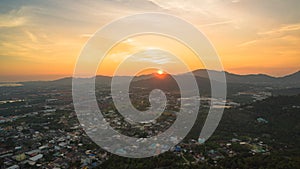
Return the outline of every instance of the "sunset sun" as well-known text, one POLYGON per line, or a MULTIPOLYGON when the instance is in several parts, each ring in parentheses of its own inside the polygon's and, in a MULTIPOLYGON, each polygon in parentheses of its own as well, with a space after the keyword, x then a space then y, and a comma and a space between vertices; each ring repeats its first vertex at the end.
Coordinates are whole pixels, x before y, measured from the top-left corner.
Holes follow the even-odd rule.
POLYGON ((157 72, 160 76, 161 75, 164 73, 163 70, 157 70, 157 72))

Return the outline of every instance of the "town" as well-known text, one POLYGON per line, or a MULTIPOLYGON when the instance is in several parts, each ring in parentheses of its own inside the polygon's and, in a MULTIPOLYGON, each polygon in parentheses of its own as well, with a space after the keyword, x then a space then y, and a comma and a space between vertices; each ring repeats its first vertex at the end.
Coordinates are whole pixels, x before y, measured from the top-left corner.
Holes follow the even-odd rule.
MULTIPOLYGON (((0 149, 0 160, 2 168, 8 168, 12 169, 23 168, 101 168, 101 165, 115 156, 103 150, 92 141, 89 138, 78 121, 72 103, 71 90, 62 88, 42 88, 26 90, 21 86, 10 86, 2 89, 0 108, 1 112, 0 123, 0 134, 1 138, 0 149)), ((204 164, 208 163, 213 166, 217 166, 219 161, 226 158, 232 158, 244 153, 254 156, 258 154, 269 156, 274 148, 266 143, 258 136, 252 136, 240 135, 233 132, 228 133, 226 137, 207 141, 203 138, 187 137, 179 144, 173 147, 169 147, 162 145, 154 145, 145 148, 145 151, 166 151, 182 159, 182 165, 204 164)), ((146 139, 157 134, 162 131, 166 130, 176 120, 175 111, 179 108, 178 104, 179 100, 176 94, 168 93, 171 98, 170 104, 161 116, 147 124, 141 124, 131 125, 124 120, 113 105, 108 89, 97 90, 99 106, 103 111, 104 116, 113 128, 128 136, 134 136, 142 139, 146 139)), ((147 107, 144 101, 146 93, 142 94, 139 91, 139 95, 132 95, 132 102, 139 108, 147 107)), ((227 110, 240 110, 244 108, 238 103, 228 100, 224 108, 227 110)), ((201 109, 206 111, 209 107, 211 98, 207 97, 201 97, 201 109)), ((262 117, 258 117, 252 122, 261 125, 268 125, 268 121, 262 117)), ((126 154, 128 150, 125 148, 120 148, 116 151, 126 154)), ((257 93, 253 93, 253 98, 257 98, 261 100, 257 93)), ((169 138, 175 140, 179 138, 169 138)))

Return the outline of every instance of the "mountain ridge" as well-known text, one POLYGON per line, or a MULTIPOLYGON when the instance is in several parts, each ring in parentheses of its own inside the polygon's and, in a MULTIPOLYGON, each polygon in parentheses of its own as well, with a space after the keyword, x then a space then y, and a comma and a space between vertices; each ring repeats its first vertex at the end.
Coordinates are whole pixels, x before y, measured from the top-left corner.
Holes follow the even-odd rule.
MULTIPOLYGON (((199 69, 191 72, 196 77, 200 78, 209 80, 209 75, 219 75, 224 72, 226 77, 227 84, 238 84, 257 85, 268 86, 277 88, 296 88, 294 87, 300 88, 300 71, 284 76, 280 77, 275 77, 264 74, 255 74, 241 75, 228 72, 224 71, 210 70, 204 69, 199 69)), ((24 85, 34 84, 38 85, 39 84, 49 83, 55 85, 71 85, 73 77, 66 77, 60 79, 49 81, 36 81, 22 82, 18 82, 24 85)), ((140 80, 145 80, 155 78, 155 73, 151 73, 153 74, 149 74, 137 76, 115 76, 115 78, 119 78, 118 80, 122 82, 122 79, 125 80, 132 77, 132 82, 136 82, 140 80)), ((112 76, 98 75, 91 78, 95 78, 96 84, 102 84, 107 85, 111 84, 112 76)), ((184 76, 190 73, 183 73, 181 74, 171 75, 173 76, 184 76)), ((74 78, 76 79, 80 79, 84 80, 89 78, 74 78)))
MULTIPOLYGON (((277 77, 261 73, 255 74, 244 74, 246 75, 237 74, 226 71, 211 70, 207 69, 196 69, 198 70, 190 71, 195 75, 197 75, 197 72, 202 71, 209 71, 217 73, 220 73, 224 72, 225 74, 225 75, 242 76, 246 77, 257 76, 263 76, 268 78, 277 79, 287 78, 297 76, 297 77, 299 76, 300 78, 300 70, 297 71, 293 73, 279 77, 277 77)), ((143 77, 152 76, 155 74, 153 73, 151 74, 145 74, 137 76, 135 77, 143 77)), ((94 77, 106 77, 111 78, 114 76, 101 75, 97 75, 94 77)), ((49 80, 52 81, 56 81, 65 79, 69 78, 72 79, 72 77, 66 77, 62 78, 54 80, 49 80)), ((131 76, 125 75, 127 76, 115 76, 118 77, 133 77, 131 76)), ((177 75, 181 75, 186 74, 188 73, 182 73, 180 74, 174 74, 175 76, 177 75)), ((33 82, 35 81, 30 81, 33 82)), ((92 78, 91 76, 90 78, 92 78)))

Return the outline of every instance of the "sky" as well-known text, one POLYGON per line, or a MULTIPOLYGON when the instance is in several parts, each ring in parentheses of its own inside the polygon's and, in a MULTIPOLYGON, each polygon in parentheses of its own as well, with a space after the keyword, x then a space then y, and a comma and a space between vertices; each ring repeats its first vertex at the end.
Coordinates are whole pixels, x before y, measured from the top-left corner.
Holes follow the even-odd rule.
MULTIPOLYGON (((300 0, 187 0, 104 0, 90 1, 68 0, 64 1, 52 0, 41 1, 37 0, 31 0, 21 1, 1 0, 0 5, 0 81, 48 80, 72 75, 76 61, 82 49, 90 37, 103 26, 118 18, 134 14, 146 12, 161 12, 177 16, 191 23, 207 36, 217 51, 226 71, 239 74, 253 74, 262 73, 274 76, 283 76, 298 71, 300 67, 300 10, 300 0)), ((111 76, 120 61, 117 56, 132 55, 140 49, 145 49, 140 55, 153 57, 139 60, 145 64, 154 60, 166 65, 174 63, 174 60, 165 58, 145 47, 157 43, 166 48, 172 48, 177 45, 179 50, 175 53, 178 57, 194 64, 192 52, 186 51, 184 46, 164 37, 145 36, 143 37, 134 37, 126 40, 115 46, 108 55, 107 63, 101 63, 98 73, 111 76)), ((128 64, 128 72, 123 72, 130 75, 130 69, 137 60, 132 58, 132 62, 128 64)), ((202 63, 191 65, 192 69, 202 68, 202 63)))

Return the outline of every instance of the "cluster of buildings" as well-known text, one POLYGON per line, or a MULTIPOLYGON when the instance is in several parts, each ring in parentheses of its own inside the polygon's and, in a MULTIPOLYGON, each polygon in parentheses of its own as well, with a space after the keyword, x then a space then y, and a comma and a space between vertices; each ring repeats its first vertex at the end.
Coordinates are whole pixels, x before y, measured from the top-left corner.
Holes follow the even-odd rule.
POLYGON ((31 116, 26 116, 15 121, 3 124, 0 129, 1 140, 0 147, 0 156, 1 166, 15 168, 27 168, 31 167, 50 168, 69 168, 73 165, 84 167, 88 166, 91 168, 95 167, 99 165, 108 158, 108 154, 95 147, 91 147, 92 143, 88 138, 80 127, 78 123, 74 123, 71 127, 68 123, 70 119, 75 118, 75 114, 63 115, 56 119, 52 119, 59 112, 46 112, 42 111, 35 114, 35 119, 49 119, 49 122, 32 122, 32 124, 28 123, 28 120, 30 120, 31 116))
POLYGON ((216 163, 221 159, 233 157, 238 155, 242 153, 245 153, 251 155, 260 154, 269 155, 270 153, 270 147, 258 138, 249 138, 245 141, 241 140, 242 139, 233 138, 230 140, 222 140, 215 142, 214 146, 204 144, 205 139, 199 138, 198 141, 193 139, 189 140, 188 143, 181 143, 175 147, 170 150, 175 152, 176 153, 180 156, 186 155, 190 155, 192 156, 194 160, 189 162, 193 163, 206 162, 209 160, 213 160, 214 163, 216 163), (202 151, 198 151, 199 146, 203 148, 203 150, 202 151))
POLYGON ((15 93, 7 93, 8 96, 22 99, 13 99, 9 98, 6 102, 1 102, 0 111, 5 112, 15 111, 14 115, 2 113, 0 117, 0 164, 1 168, 8 168, 12 169, 25 168, 69 168, 73 167, 80 168, 93 168, 98 166, 109 158, 109 154, 97 147, 88 137, 78 123, 72 104, 71 94, 70 90, 44 89, 30 91, 21 91, 15 90, 15 93))
MULTIPOLYGON (((13 102, 7 101, 0 103, 3 105, 18 102, 25 102, 12 108, 18 111, 17 115, 4 116, 0 116, 0 163, 2 167, 12 169, 36 167, 39 168, 70 168, 74 166, 84 168, 95 168, 110 158, 111 154, 107 153, 92 142, 86 134, 93 131, 93 126, 84 131, 78 121, 72 105, 71 92, 69 91, 52 89, 40 91, 38 95, 33 91, 25 96, 28 98, 14 99, 13 102), (35 110, 28 112, 20 112, 24 109, 35 110)), ((172 108, 166 111, 158 118, 147 123, 143 124, 139 123, 133 124, 128 123, 124 119, 112 105, 112 98, 103 91, 97 99, 101 103, 100 107, 103 111, 103 115, 113 128, 128 136, 140 137, 148 138, 168 129, 176 119, 175 111, 181 107, 178 104, 179 100, 175 97, 171 100, 172 108)), ((204 140, 200 138, 199 140, 191 140, 187 143, 181 143, 174 147, 169 147, 165 145, 154 144, 145 148, 145 151, 157 151, 157 153, 164 151, 171 151, 178 155, 188 154, 192 155, 196 162, 203 162, 211 159, 216 161, 225 157, 231 157, 240 152, 235 151, 233 147, 237 145, 247 147, 252 154, 269 152, 268 146, 258 140, 254 140, 242 141, 237 139, 233 139, 226 142, 222 141, 219 142, 218 148, 214 149, 208 147, 204 152, 196 151, 194 147, 205 146, 204 140)), ((211 101, 218 102, 218 100, 212 100, 209 98, 201 98, 202 106, 209 107, 211 101)), ((225 108, 237 107, 239 104, 232 102, 226 102, 225 108)), ((117 148, 115 153, 124 154, 129 150, 125 148, 117 148)), ((136 96, 135 96, 132 102, 144 99, 136 96)), ((170 141, 177 142, 179 138, 171 137, 170 141)), ((105 130, 109 126, 103 125, 101 129, 105 130)), ((21 96, 21 91, 16 97, 21 96)), ((138 140, 143 143, 143 138, 138 140)), ((257 119, 259 122, 263 119, 257 119)))

